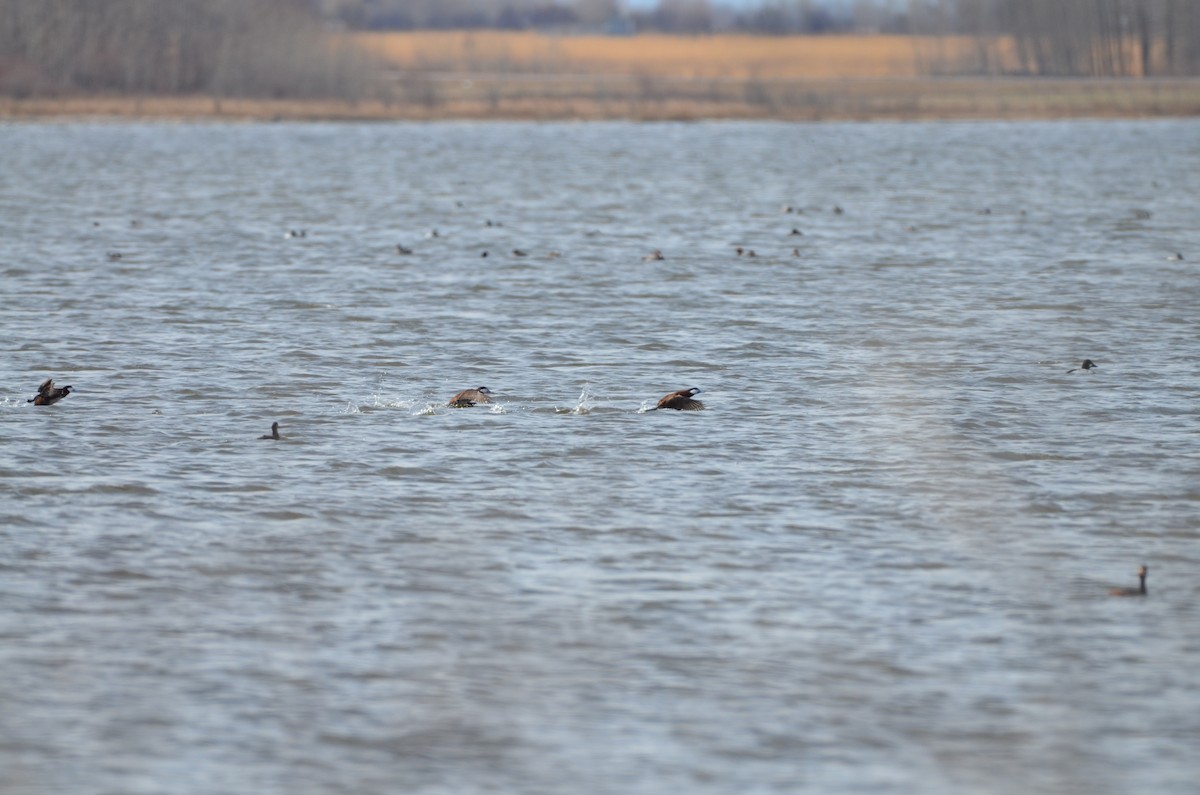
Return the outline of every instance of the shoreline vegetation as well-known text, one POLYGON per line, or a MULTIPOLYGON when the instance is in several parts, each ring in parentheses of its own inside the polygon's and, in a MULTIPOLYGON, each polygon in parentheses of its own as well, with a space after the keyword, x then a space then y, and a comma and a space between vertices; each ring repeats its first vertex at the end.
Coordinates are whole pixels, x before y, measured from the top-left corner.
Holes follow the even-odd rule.
POLYGON ((436 121, 440 120, 651 121, 758 120, 800 121, 1012 120, 1031 119, 1184 117, 1200 115, 1200 80, 1166 77, 1154 80, 1029 78, 934 78, 926 77, 721 80, 573 75, 546 80, 467 73, 444 73, 405 78, 400 97, 387 99, 275 98, 95 94, 20 98, 0 97, 0 120, 90 120, 101 119, 185 121, 436 121))
POLYGON ((1200 76, 1168 65, 1191 64, 1192 52, 1171 39, 1091 37, 1105 48, 1085 59, 1078 40, 1073 51, 1086 77, 1048 59, 1019 35, 916 34, 756 35, 744 33, 640 33, 630 35, 524 30, 353 31, 320 22, 294 0, 174 0, 168 3, 114 0, 98 5, 81 0, 7 0, 11 13, 0 15, 0 119, 325 120, 871 120, 1119 118, 1200 116, 1200 76))

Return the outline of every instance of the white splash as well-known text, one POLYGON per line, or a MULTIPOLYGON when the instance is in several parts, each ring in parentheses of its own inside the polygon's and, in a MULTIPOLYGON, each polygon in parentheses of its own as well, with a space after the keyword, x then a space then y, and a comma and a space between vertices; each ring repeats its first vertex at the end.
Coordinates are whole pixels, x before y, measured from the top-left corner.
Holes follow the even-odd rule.
POLYGON ((590 388, 590 383, 585 383, 578 398, 575 406, 570 412, 577 415, 585 415, 589 414, 594 405, 594 396, 590 388))

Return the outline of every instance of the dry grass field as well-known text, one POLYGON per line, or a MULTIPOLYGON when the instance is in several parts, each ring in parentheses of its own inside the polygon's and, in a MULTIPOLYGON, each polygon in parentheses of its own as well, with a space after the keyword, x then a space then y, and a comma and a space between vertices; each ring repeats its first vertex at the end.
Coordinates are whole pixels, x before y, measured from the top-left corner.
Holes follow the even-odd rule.
POLYGON ((643 76, 715 80, 916 77, 928 71, 923 65, 934 53, 953 58, 968 55, 974 44, 965 37, 934 38, 890 36, 837 36, 771 37, 742 35, 676 36, 652 34, 624 37, 594 36, 555 36, 529 32, 427 32, 361 33, 354 37, 368 51, 383 58, 392 68, 415 71, 540 73, 643 76))
POLYGON ((252 119, 632 119, 643 120, 750 119, 817 120, 1120 117, 1200 115, 1200 80, 1184 78, 1130 79, 1070 79, 982 77, 1007 50, 1000 42, 982 49, 973 39, 876 36, 783 37, 638 35, 633 37, 555 36, 526 32, 431 32, 346 34, 379 61, 376 90, 357 100, 287 100, 186 97, 83 96, 0 100, 0 117, 130 117, 252 119), (981 63, 985 48, 992 62, 981 63))

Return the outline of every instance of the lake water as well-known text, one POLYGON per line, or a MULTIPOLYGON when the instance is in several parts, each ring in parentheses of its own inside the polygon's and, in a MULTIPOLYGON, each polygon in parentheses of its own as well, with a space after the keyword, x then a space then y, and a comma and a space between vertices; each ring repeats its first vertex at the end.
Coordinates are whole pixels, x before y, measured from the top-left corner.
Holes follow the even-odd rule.
POLYGON ((1200 763, 1200 121, 838 124, 6 124, 0 132, 0 751, 3 793, 1027 793, 1195 793, 1200 763), (703 412, 645 411, 662 394, 702 386, 703 412), (77 390, 52 408, 26 403, 47 376, 77 390), (496 394, 493 406, 447 409, 451 394, 484 384, 496 394), (1141 563, 1150 566, 1148 599, 1111 599, 1110 586, 1133 586, 1141 563), (276 420, 285 439, 260 441, 276 420))

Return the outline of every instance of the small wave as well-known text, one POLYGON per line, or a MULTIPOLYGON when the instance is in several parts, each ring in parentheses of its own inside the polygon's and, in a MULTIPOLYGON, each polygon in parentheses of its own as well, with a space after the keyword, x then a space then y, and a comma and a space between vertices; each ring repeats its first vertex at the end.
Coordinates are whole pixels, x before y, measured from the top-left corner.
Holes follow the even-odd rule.
POLYGON ((437 414, 438 405, 430 403, 426 403, 423 407, 413 413, 414 416, 428 416, 437 414))
POLYGON ((361 414, 361 408, 352 401, 348 401, 346 406, 342 413, 346 415, 361 414))
POLYGON ((376 394, 371 405, 372 408, 398 408, 407 409, 415 406, 418 401, 401 399, 386 399, 376 394))

